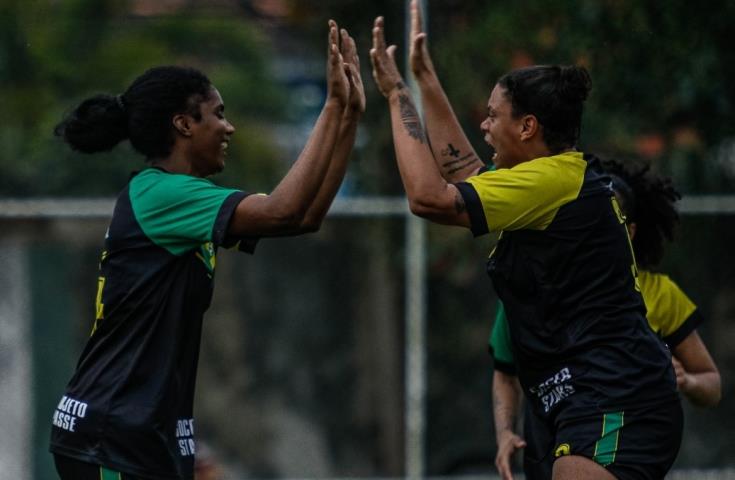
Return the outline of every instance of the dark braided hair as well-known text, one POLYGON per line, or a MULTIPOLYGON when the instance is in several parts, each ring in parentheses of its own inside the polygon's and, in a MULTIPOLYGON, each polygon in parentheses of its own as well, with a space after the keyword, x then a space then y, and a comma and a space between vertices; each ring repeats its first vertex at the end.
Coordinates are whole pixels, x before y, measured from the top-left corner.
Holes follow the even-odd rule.
POLYGON ((583 105, 591 90, 592 84, 588 71, 582 66, 538 65, 514 70, 502 76, 497 82, 505 91, 506 98, 511 102, 513 116, 517 118, 522 115, 531 114, 537 118, 542 127, 543 140, 553 154, 576 146, 580 134, 583 105))
POLYGON ((85 100, 65 117, 54 129, 54 133, 62 138, 75 150, 85 153, 91 153, 110 150, 123 140, 128 139, 136 150, 148 158, 160 158, 170 154, 175 140, 172 119, 176 114, 185 113, 192 115, 197 121, 201 118, 200 103, 208 99, 212 86, 208 78, 196 69, 176 66, 163 66, 150 69, 135 80, 123 94, 116 96, 105 94, 96 95, 85 100))
POLYGON ((632 241, 637 263, 643 269, 649 269, 659 264, 664 254, 664 242, 673 240, 679 217, 675 204, 681 197, 680 193, 675 189, 670 178, 657 175, 650 170, 650 165, 640 162, 630 162, 624 163, 611 159, 602 160, 602 166, 611 176, 614 189, 619 199, 628 223, 636 223, 636 232, 632 241))

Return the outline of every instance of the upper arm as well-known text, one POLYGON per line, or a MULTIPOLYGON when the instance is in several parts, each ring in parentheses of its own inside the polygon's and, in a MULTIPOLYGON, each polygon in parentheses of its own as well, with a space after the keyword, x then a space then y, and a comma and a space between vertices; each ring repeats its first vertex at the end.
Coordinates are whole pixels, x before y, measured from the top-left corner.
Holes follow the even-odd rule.
POLYGON ((254 194, 248 196, 240 201, 233 214, 228 229, 228 235, 243 237, 284 236, 305 233, 311 230, 304 225, 304 216, 288 208, 272 196, 264 194, 254 194))
POLYGON ((682 364, 687 372, 695 373, 710 372, 718 372, 716 365, 703 341, 701 339, 696 330, 694 330, 673 349, 673 354, 682 364))
POLYGON ((438 191, 429 196, 418 200, 414 200, 410 202, 410 208, 413 213, 436 223, 459 226, 470 228, 471 224, 464 197, 459 190, 456 185, 447 183, 438 191))

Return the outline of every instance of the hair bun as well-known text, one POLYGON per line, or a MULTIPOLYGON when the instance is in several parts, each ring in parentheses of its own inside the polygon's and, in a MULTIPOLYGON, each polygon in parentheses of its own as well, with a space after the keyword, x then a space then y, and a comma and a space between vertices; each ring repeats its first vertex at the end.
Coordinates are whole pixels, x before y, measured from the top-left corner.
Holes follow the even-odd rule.
POLYGON ((560 93, 567 98, 582 102, 586 100, 592 88, 592 83, 590 75, 586 68, 574 65, 560 66, 560 93))
POLYGON ((85 153, 91 153, 109 150, 128 137, 127 124, 128 118, 121 101, 115 96, 100 94, 85 100, 62 120, 54 129, 55 134, 62 137, 73 149, 85 153))

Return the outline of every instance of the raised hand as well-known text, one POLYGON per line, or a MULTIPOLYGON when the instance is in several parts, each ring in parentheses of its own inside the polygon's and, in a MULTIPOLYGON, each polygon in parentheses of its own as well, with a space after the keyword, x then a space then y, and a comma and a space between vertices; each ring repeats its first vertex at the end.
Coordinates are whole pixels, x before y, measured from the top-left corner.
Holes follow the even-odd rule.
POLYGON ((422 21, 421 10, 419 4, 419 0, 412 0, 410 7, 411 24, 410 37, 409 61, 412 72, 418 81, 428 75, 435 75, 434 67, 428 51, 427 42, 427 35, 422 29, 422 21))
POLYGON ((339 48, 338 24, 333 20, 329 20, 328 50, 327 73, 327 100, 335 100, 342 106, 347 105, 350 95, 350 83, 345 70, 344 60, 339 48))
POLYGON ((340 32, 341 36, 341 53, 347 69, 348 78, 350 82, 350 93, 348 107, 355 111, 362 113, 365 111, 366 101, 365 93, 360 71, 360 62, 355 42, 344 27, 340 32))
POLYGON ((384 21, 383 17, 377 17, 374 23, 374 27, 372 31, 373 41, 373 47, 370 51, 371 60, 373 68, 373 76, 380 92, 387 98, 395 89, 405 88, 405 84, 396 64, 395 57, 395 51, 397 47, 393 45, 386 47, 384 32, 384 21))

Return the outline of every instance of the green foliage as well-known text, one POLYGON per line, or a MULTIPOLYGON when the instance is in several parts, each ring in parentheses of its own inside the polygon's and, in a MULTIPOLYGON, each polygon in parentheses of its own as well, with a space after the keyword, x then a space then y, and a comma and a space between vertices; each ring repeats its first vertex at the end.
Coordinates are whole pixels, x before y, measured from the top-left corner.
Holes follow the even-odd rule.
POLYGON ((241 15, 200 15, 195 12, 181 12, 171 15, 143 17, 132 15, 130 3, 118 0, 38 0, 27 2, 4 0, 0 6, 0 99, 7 120, 0 128, 0 195, 111 195, 125 182, 130 171, 143 167, 142 158, 125 144, 107 154, 88 156, 74 153, 52 134, 55 124, 82 99, 99 92, 114 93, 123 91, 129 83, 146 69, 159 64, 187 64, 202 69, 220 90, 227 105, 227 115, 238 129, 234 138, 230 167, 220 180, 235 185, 242 185, 246 176, 248 184, 272 185, 278 169, 275 150, 261 128, 252 127, 279 119, 283 108, 282 92, 269 75, 267 59, 270 46, 253 22, 241 15))
POLYGON ((717 148, 730 136, 735 103, 735 93, 731 80, 733 73, 733 50, 727 41, 728 19, 735 15, 735 4, 722 0, 696 6, 684 1, 661 2, 560 0, 556 1, 527 0, 513 3, 455 2, 451 10, 442 2, 431 2, 437 6, 431 13, 431 46, 440 75, 460 117, 474 122, 469 127, 474 143, 481 143, 477 125, 484 117, 485 102, 496 79, 510 69, 530 64, 552 63, 581 64, 590 70, 593 80, 593 93, 586 107, 581 147, 610 154, 648 157, 665 173, 673 175, 681 190, 702 193, 726 190, 731 180, 713 158, 717 148))

